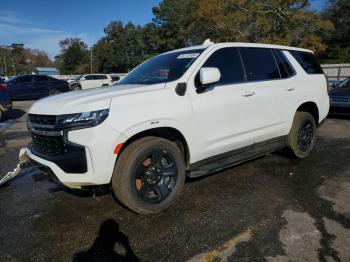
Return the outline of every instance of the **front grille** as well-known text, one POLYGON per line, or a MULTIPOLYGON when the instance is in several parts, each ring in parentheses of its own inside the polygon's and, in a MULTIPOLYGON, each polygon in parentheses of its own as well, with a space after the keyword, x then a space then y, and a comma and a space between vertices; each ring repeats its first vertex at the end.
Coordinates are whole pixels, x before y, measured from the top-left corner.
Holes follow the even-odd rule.
POLYGON ((39 115, 29 114, 29 121, 34 124, 49 125, 55 125, 56 123, 56 116, 52 115, 39 115))
POLYGON ((66 146, 64 142, 63 136, 45 136, 32 133, 32 138, 33 146, 35 151, 41 154, 54 155, 58 155, 62 154, 66 152, 66 146))
POLYGON ((32 138, 32 142, 29 147, 29 148, 34 155, 52 162, 62 169, 65 173, 77 173, 82 174, 87 172, 87 164, 85 147, 71 143, 66 140, 67 128, 56 124, 56 116, 48 115, 37 115, 29 114, 28 119, 28 128, 31 133, 32 138))

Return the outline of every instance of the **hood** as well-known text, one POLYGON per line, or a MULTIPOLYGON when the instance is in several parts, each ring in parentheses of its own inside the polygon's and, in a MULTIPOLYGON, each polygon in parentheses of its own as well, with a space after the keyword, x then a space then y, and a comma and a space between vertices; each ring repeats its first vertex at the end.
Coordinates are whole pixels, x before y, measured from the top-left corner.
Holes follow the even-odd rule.
POLYGON ((80 91, 70 92, 45 98, 40 100, 33 104, 29 111, 30 114, 35 114, 56 115, 77 113, 101 110, 109 108, 112 99, 114 98, 131 95, 136 93, 149 92, 164 88, 166 84, 157 84, 155 85, 115 85, 110 87, 90 89, 80 91))
POLYGON ((332 89, 329 93, 330 98, 331 97, 340 96, 346 97, 350 97, 350 88, 336 88, 332 89))

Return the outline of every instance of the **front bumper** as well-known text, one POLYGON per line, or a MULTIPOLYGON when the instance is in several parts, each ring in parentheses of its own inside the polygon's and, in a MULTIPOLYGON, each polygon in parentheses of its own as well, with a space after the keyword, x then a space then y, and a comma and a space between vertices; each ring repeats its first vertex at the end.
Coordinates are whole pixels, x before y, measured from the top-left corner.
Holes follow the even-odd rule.
POLYGON ((67 172, 66 166, 72 167, 75 171, 84 169, 82 165, 78 160, 76 156, 61 154, 54 157, 44 154, 39 154, 32 148, 28 148, 28 156, 34 161, 50 169, 61 183, 70 188, 80 188, 86 186, 102 185, 110 183, 114 168, 115 162, 117 157, 114 153, 114 149, 117 144, 124 142, 126 138, 118 132, 107 125, 103 123, 96 127, 70 131, 67 132, 67 138, 68 142, 84 149, 84 156, 86 167, 85 172, 72 172, 70 168, 67 172))

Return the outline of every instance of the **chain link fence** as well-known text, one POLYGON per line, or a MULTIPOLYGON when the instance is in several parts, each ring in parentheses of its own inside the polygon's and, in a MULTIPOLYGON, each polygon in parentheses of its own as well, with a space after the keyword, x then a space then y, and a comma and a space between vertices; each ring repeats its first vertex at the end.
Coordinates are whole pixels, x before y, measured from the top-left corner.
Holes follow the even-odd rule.
POLYGON ((350 76, 350 64, 324 64, 322 65, 321 65, 323 70, 325 74, 328 78, 330 80, 340 81, 345 79, 345 78, 350 76))

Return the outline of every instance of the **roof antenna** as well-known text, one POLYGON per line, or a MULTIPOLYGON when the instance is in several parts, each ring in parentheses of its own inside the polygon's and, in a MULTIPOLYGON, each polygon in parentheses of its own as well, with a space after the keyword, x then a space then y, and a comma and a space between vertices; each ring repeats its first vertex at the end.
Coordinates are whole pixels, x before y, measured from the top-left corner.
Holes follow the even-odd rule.
POLYGON ((215 43, 210 40, 211 39, 206 39, 203 44, 204 45, 210 45, 215 43))

